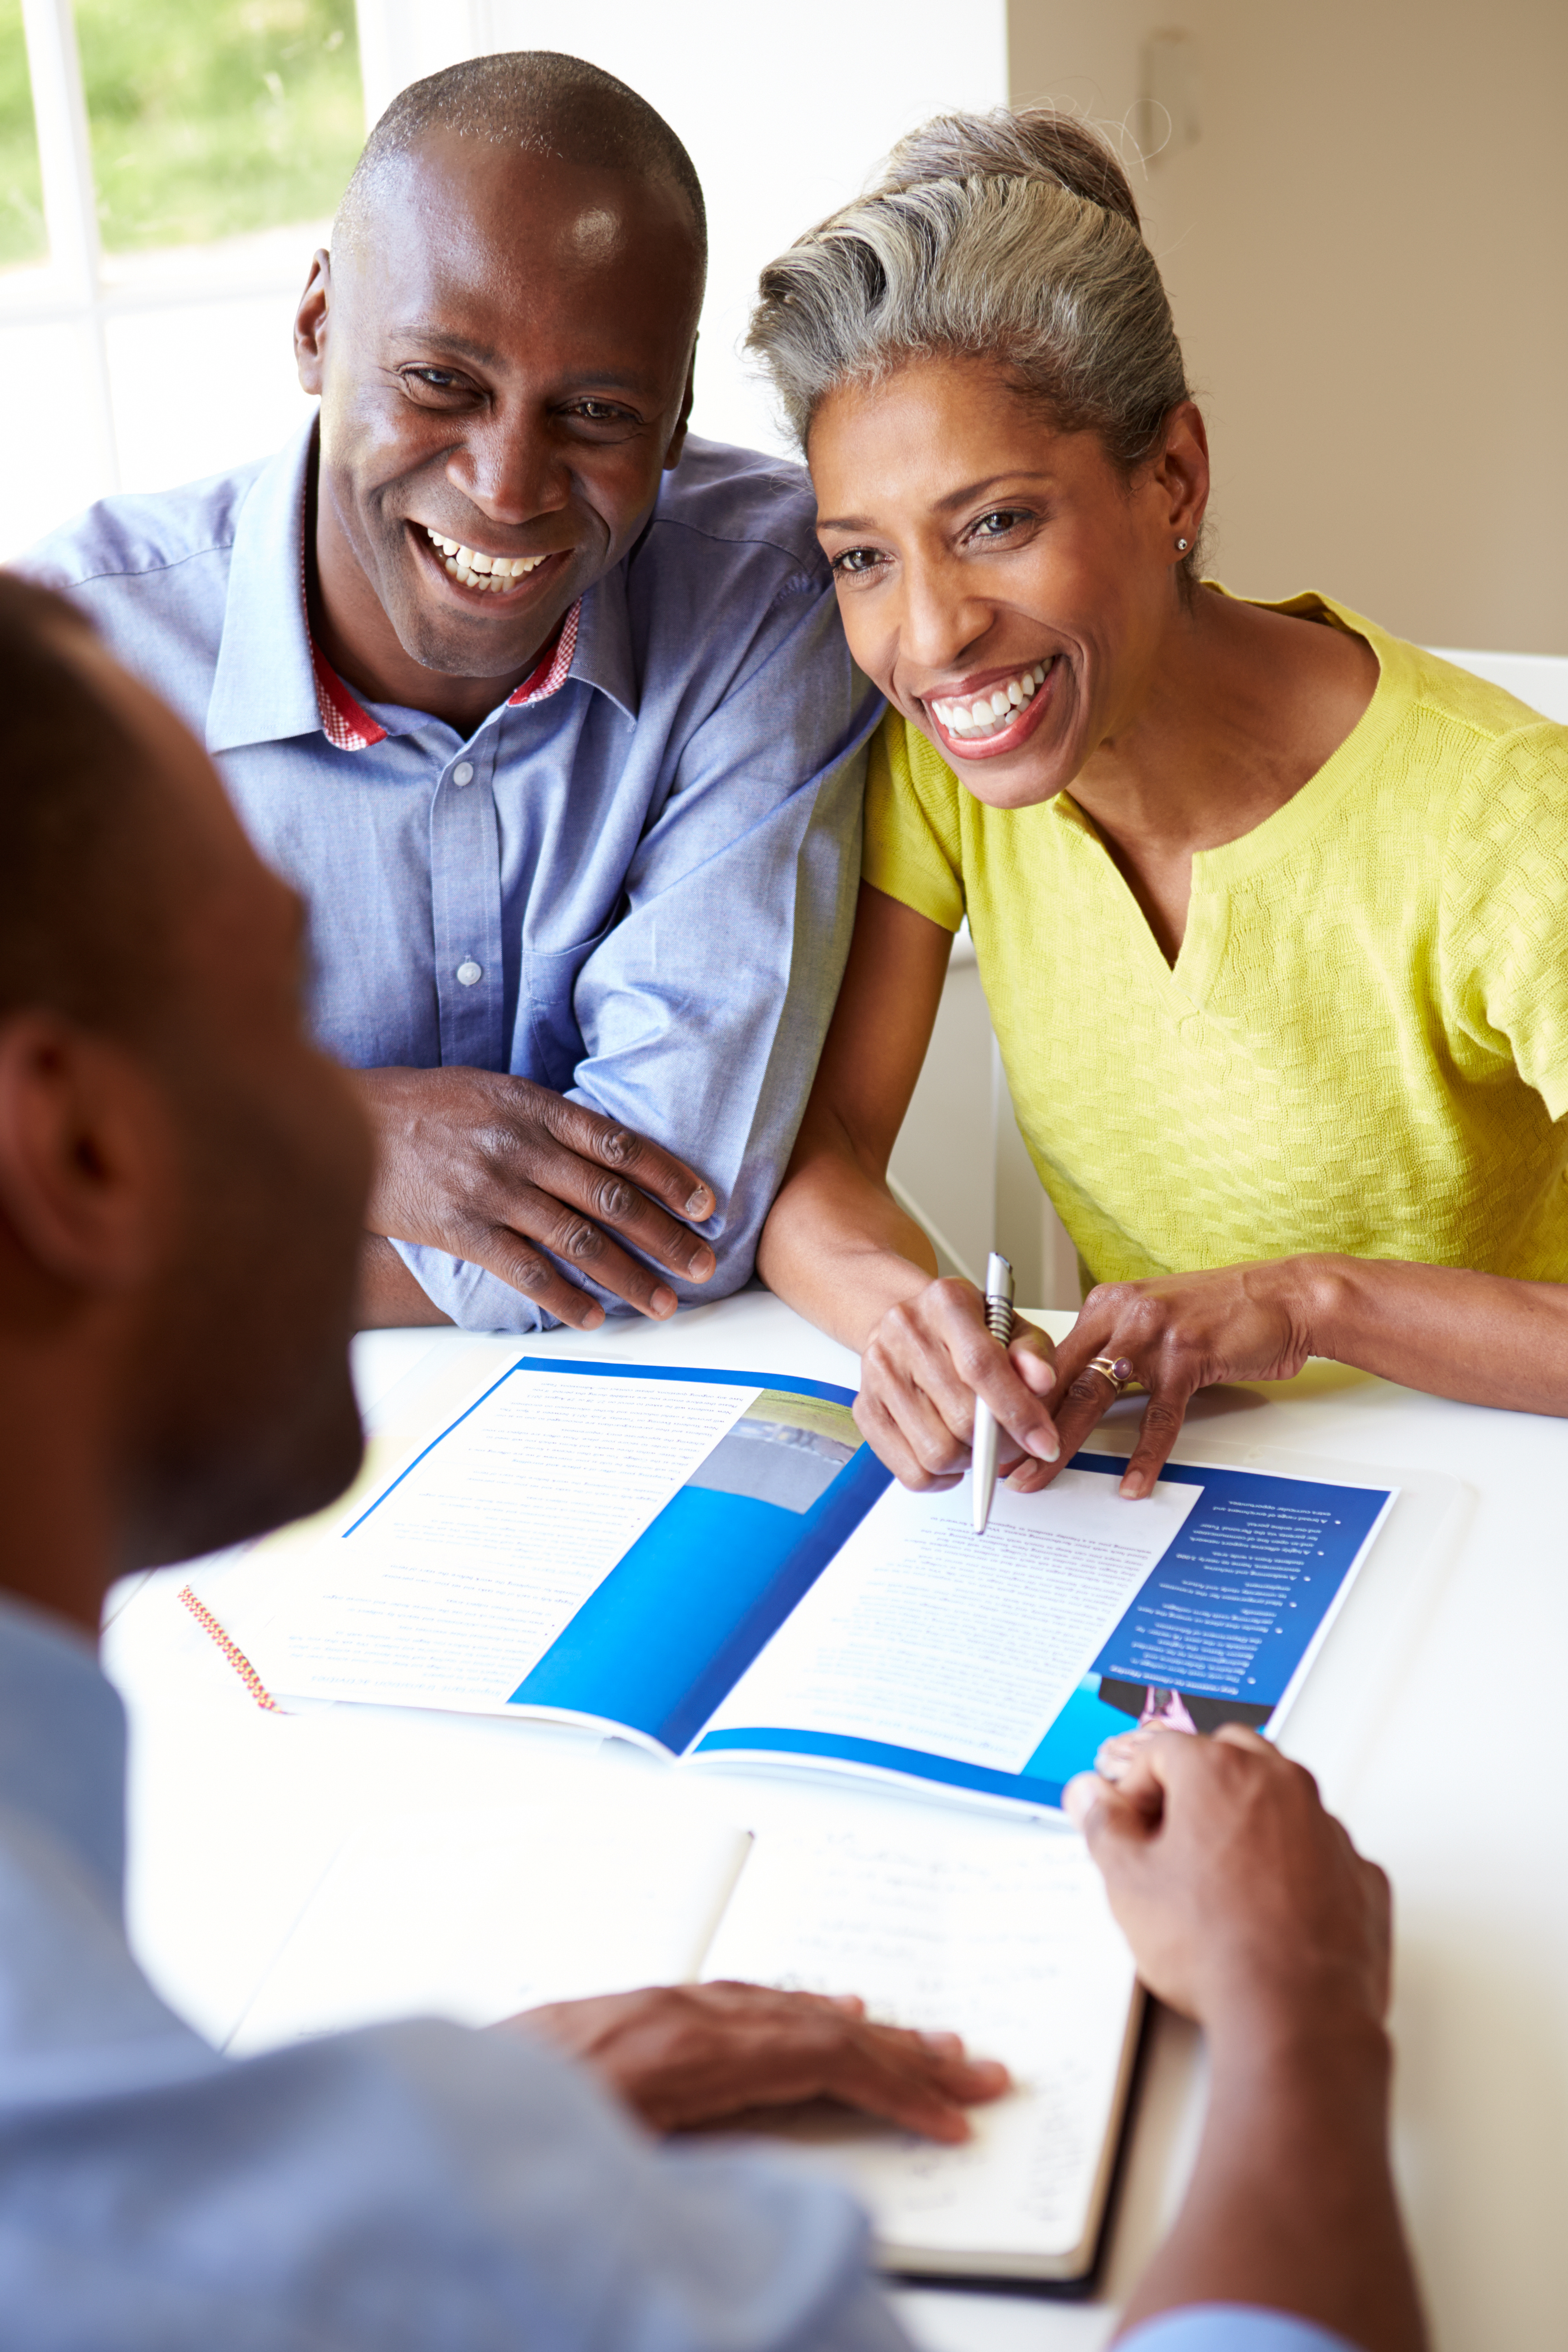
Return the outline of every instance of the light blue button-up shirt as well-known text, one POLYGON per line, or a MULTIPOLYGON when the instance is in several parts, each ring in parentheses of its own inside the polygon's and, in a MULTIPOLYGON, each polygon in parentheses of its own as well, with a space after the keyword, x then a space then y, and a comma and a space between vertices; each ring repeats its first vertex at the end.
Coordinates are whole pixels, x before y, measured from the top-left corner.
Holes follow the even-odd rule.
MULTIPOLYGON (((164 2008, 134 1964, 122 1928, 125 1730, 122 1710, 86 1643, 61 1622, 6 1598, 0 1601, 0 2329, 6 2352, 518 2352, 524 2346, 574 2352, 909 2352, 867 2269, 864 2223, 835 2188, 757 2153, 654 2144, 577 2068, 521 2035, 481 2034, 430 2021, 329 2038, 241 2063, 224 2059, 164 2008)), ((1346 2352, 1338 2340, 1280 2315, 1221 2310, 1175 2314, 1128 2337, 1122 2352, 1346 2352)))
MULTIPOLYGON (((709 1181, 720 1206, 707 1227, 719 1268, 705 1286, 666 1276, 684 1297, 718 1297, 743 1284, 799 1120, 846 957, 858 878, 864 744, 882 705, 846 650, 805 474, 750 453, 690 439, 633 552, 584 594, 565 683, 545 698, 500 704, 468 740, 427 713, 371 705, 382 740, 340 749, 324 727, 302 593, 302 533, 313 426, 273 460, 170 493, 106 500, 33 550, 18 567, 74 595, 120 656, 180 712, 214 756, 257 848, 300 889, 310 911, 314 1021, 321 1041, 352 1066, 464 1065, 527 1076, 657 1139, 709 1181)), ((429 1248, 399 1246, 435 1303, 466 1327, 533 1329, 548 1318, 500 1279, 429 1248)))

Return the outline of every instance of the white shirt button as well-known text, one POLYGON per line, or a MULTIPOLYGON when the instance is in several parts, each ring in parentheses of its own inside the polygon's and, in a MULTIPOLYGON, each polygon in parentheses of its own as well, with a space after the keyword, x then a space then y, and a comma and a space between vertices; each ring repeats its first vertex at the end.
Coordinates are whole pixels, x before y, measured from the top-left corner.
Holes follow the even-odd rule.
POLYGON ((483 978, 483 968, 470 957, 457 967, 456 977, 459 983, 466 987, 472 987, 483 978))
POLYGON ((470 762, 464 761, 458 763, 452 772, 452 780, 457 786, 463 787, 470 783, 474 775, 474 768, 470 762))

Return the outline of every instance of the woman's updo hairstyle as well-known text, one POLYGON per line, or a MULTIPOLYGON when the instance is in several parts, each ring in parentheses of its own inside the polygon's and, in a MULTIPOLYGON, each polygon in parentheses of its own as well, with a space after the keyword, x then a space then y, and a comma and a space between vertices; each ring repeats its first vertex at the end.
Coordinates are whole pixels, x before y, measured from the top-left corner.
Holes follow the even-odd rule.
MULTIPOLYGON (((1106 143, 1079 118, 1047 107, 938 116, 902 140, 869 191, 812 230, 763 272, 746 347, 763 362, 803 449, 818 404, 837 386, 874 383, 910 360, 951 355, 994 361, 1010 373, 1062 431, 1093 430, 1118 467, 1130 474, 1157 450, 1169 412, 1191 394, 1160 272, 1142 234, 1136 205, 1121 166, 1106 143)), ((1183 568, 1192 578, 1195 549, 1183 568)))

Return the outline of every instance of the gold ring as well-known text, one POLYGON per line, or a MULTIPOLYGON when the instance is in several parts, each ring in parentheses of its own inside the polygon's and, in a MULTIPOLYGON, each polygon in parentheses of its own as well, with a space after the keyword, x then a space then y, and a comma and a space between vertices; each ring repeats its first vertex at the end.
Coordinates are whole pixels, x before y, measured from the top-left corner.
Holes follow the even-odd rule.
POLYGON ((1118 1395, 1131 1383, 1133 1378, 1134 1369, 1130 1360, 1124 1357, 1113 1359, 1101 1356, 1091 1360, 1086 1369, 1100 1375, 1110 1382, 1118 1395))

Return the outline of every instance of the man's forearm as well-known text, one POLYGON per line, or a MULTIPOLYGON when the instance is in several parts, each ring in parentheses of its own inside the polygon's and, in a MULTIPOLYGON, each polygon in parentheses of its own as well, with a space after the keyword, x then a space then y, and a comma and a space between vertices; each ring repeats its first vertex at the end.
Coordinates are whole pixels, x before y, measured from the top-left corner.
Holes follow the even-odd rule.
POLYGON ((355 1305, 355 1328, 360 1329, 449 1325, 451 1319, 428 1297, 390 1241, 378 1234, 367 1234, 363 1237, 355 1305))
POLYGON ((884 1189, 847 1160, 824 1152, 797 1167, 786 1181, 767 1220, 757 1254, 758 1272, 768 1286, 821 1329, 858 1352, 889 1309, 924 1289, 939 1272, 934 1249, 925 1234, 884 1189))
POLYGON ((1387 2160, 1387 2109, 1392 2059, 1385 2034, 1365 2017, 1327 2029, 1299 2014, 1265 2024, 1227 2027, 1213 2035, 1209 2109, 1194 2173, 1177 2223, 1144 2273, 1122 2319, 1123 2331, 1161 2312, 1203 2303, 1250 2304, 1293 2312, 1373 2352, 1420 2352, 1426 2334, 1387 2160))

